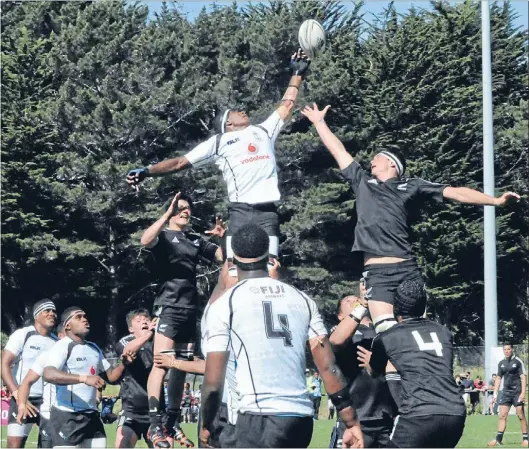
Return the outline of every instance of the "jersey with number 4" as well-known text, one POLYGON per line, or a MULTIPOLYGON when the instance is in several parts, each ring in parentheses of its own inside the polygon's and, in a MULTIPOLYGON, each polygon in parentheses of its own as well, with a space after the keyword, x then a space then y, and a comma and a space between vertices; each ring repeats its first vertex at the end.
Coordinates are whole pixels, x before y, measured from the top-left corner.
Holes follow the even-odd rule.
POLYGON ((253 204, 275 202, 280 200, 274 145, 276 139, 284 123, 276 110, 265 122, 255 126, 251 125, 239 131, 228 132, 221 135, 218 143, 216 135, 200 144, 184 156, 194 167, 214 162, 222 172, 224 180, 227 184, 228 194, 230 202, 239 202, 253 204))
POLYGON ((240 282, 210 306, 207 321, 209 333, 207 343, 207 352, 220 352, 231 351, 236 359, 235 372, 237 389, 239 394, 239 413, 247 413, 269 415, 312 416, 313 410, 305 379, 306 355, 306 344, 309 339, 327 334, 315 302, 293 287, 280 281, 266 277, 248 279, 240 282))
POLYGON ((402 379, 402 405, 399 409, 399 415, 414 416, 439 415, 465 415, 466 411, 464 403, 454 379, 453 372, 453 340, 452 333, 445 327, 436 322, 421 318, 406 320, 394 326, 390 329, 376 336, 373 342, 370 365, 375 373, 383 373, 388 360, 392 363, 400 374, 402 379))

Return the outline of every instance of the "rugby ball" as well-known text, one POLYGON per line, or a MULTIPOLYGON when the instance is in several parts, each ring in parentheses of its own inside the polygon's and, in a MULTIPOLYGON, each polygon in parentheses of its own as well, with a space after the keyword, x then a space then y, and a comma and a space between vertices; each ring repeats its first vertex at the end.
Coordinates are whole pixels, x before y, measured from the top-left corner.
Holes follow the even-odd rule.
POLYGON ((303 22, 299 29, 298 38, 300 46, 306 55, 312 58, 316 57, 319 54, 324 51, 326 42, 325 37, 325 31, 320 23, 313 19, 310 19, 303 22))

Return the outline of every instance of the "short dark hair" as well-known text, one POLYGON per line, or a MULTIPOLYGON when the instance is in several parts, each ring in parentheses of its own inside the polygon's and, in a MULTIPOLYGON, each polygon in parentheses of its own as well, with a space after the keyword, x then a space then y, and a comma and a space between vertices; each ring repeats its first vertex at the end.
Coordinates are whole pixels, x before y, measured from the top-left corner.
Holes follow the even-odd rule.
POLYGON ((508 346, 510 346, 512 350, 513 345, 510 343, 505 343, 504 342, 503 347, 508 346))
POLYGON ((78 306, 71 306, 64 310, 61 315, 61 322, 63 325, 64 327, 65 320, 68 319, 68 318, 72 312, 77 310, 82 311, 84 312, 82 308, 78 306))
POLYGON ((394 301, 394 316, 419 317, 424 314, 426 307, 426 301, 427 297, 424 283, 413 280, 406 280, 398 286, 394 301))
MULTIPOLYGON (((269 246, 269 239, 268 235, 264 229, 255 223, 251 223, 244 225, 233 234, 231 246, 235 255, 244 258, 257 258, 266 254, 268 254, 269 246)), ((260 261, 251 263, 244 263, 235 259, 235 262, 240 269, 244 271, 247 271, 266 268, 269 259, 266 257, 260 261)))
POLYGON ((126 318, 126 322, 128 327, 131 327, 132 320, 137 316, 139 315, 148 317, 149 319, 151 318, 150 314, 148 310, 144 308, 138 308, 140 309, 135 309, 127 313, 126 318))

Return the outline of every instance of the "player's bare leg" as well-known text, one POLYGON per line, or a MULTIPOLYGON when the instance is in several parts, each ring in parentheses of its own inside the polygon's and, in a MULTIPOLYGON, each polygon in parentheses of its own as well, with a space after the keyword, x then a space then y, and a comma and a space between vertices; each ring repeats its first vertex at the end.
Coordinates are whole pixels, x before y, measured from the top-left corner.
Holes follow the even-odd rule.
POLYGON ((27 437, 12 436, 7 436, 7 443, 6 447, 9 448, 24 448, 27 440, 27 437))
POLYGON ((131 428, 120 425, 121 426, 117 427, 116 433, 115 448, 134 448, 137 442, 138 438, 136 434, 131 428))
POLYGON ((504 433, 506 429, 508 413, 511 406, 503 405, 499 405, 499 414, 498 429, 496 438, 488 443, 488 447, 497 446, 503 444, 502 442, 504 433))
POLYGON ((520 406, 518 406, 514 409, 516 409, 516 413, 520 421, 520 423, 523 441, 522 439, 522 447, 529 447, 528 433, 528 429, 527 420, 525 414, 524 406, 523 404, 520 406))
MULTIPOLYGON (((149 405, 149 414, 150 422, 149 437, 153 443, 154 447, 165 448, 171 447, 167 440, 167 436, 163 430, 162 413, 160 405, 160 399, 162 392, 163 381, 167 370, 153 365, 147 384, 147 389, 149 405)), ((156 354, 162 351, 167 351, 174 350, 175 344, 173 340, 160 333, 155 333, 154 342, 154 353, 156 354)))

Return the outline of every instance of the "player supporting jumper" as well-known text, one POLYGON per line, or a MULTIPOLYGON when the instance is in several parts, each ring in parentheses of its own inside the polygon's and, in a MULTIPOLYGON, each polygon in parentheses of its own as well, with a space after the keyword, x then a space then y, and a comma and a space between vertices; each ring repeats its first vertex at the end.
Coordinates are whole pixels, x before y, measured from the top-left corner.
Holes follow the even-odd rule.
POLYGON ((266 121, 258 125, 251 125, 245 112, 228 109, 220 116, 219 134, 200 144, 184 156, 166 160, 149 167, 131 170, 127 177, 127 181, 135 190, 145 178, 173 173, 192 166, 198 166, 214 162, 222 172, 224 180, 227 185, 229 201, 229 227, 226 245, 228 260, 232 259, 231 237, 241 225, 254 221, 266 230, 270 238, 269 250, 271 257, 277 257, 279 253, 279 222, 276 204, 280 199, 274 144, 283 125, 294 105, 302 79, 310 63, 307 57, 299 50, 292 58, 290 65, 293 75, 279 107, 266 121))
MULTIPOLYGON (((155 313, 159 319, 154 338, 154 353, 177 351, 177 357, 186 359, 192 355, 192 346, 195 341, 198 299, 196 284, 196 269, 200 259, 222 263, 223 257, 221 248, 197 235, 185 232, 190 221, 192 205, 189 198, 177 193, 166 213, 142 234, 141 243, 146 247, 151 249, 156 260, 162 284, 160 292, 154 303, 155 313), (168 221, 169 227, 164 229, 168 221)), ((169 448, 170 444, 168 440, 172 437, 182 445, 192 447, 193 443, 185 436, 178 423, 181 396, 185 379, 185 372, 173 370, 169 378, 168 395, 171 399, 166 410, 168 419, 164 428, 162 417, 162 409, 159 404, 163 381, 167 370, 157 365, 153 365, 148 381, 149 411, 150 423, 149 436, 155 447, 169 448)), ((224 229, 218 220, 216 227, 208 234, 223 237, 224 229)))
POLYGON ((122 338, 116 345, 115 349, 118 354, 124 354, 134 359, 125 367, 120 386, 120 395, 122 402, 122 412, 119 418, 116 433, 116 447, 123 448, 134 448, 137 441, 143 437, 148 446, 152 447, 151 441, 147 438, 147 434, 150 422, 148 417, 149 411, 147 388, 147 381, 153 365, 153 336, 156 323, 152 321, 149 312, 145 309, 138 309, 127 313, 126 320, 130 334, 122 338))
POLYGON ((56 385, 56 400, 49 417, 54 430, 54 446, 106 447, 106 437, 105 432, 96 403, 97 390, 103 387, 105 383, 99 375, 104 373, 109 382, 117 382, 124 371, 124 363, 118 364, 116 368, 111 367, 96 344, 86 341, 86 336, 90 331, 90 327, 84 311, 78 307, 69 307, 62 313, 61 318, 66 336, 55 344, 49 351, 49 357, 43 372, 44 380, 56 385))
POLYGON ((503 346, 503 350, 505 357, 498 365, 498 370, 494 386, 493 405, 498 399, 498 392, 503 377, 503 389, 499 401, 499 417, 498 430, 496 439, 489 442, 487 446, 496 446, 502 444, 503 436, 506 429, 508 413, 511 407, 514 406, 518 417, 520 421, 522 436, 522 447, 528 447, 528 428, 524 408, 527 380, 525 368, 522 360, 514 355, 511 344, 507 344, 503 346))
MULTIPOLYGON (((38 448, 52 448, 54 445, 54 431, 50 421, 51 407, 54 405, 56 396, 55 385, 48 383, 43 383, 43 401, 39 411, 28 401, 32 385, 41 380, 46 363, 49 358, 49 352, 47 351, 39 355, 24 378, 19 388, 17 400, 18 413, 17 418, 17 422, 22 425, 29 419, 34 418, 40 414, 38 448)), ((59 340, 65 336, 62 324, 57 325, 57 333, 59 340)))
POLYGON ((422 448, 432 447, 441 448, 454 448, 462 435, 465 423, 466 409, 453 375, 453 345, 451 332, 445 327, 436 322, 423 318, 426 305, 426 295, 423 283, 418 281, 405 281, 398 287, 394 301, 394 310, 398 323, 388 330, 377 335, 374 340, 370 360, 365 359, 375 375, 382 374, 389 360, 398 370, 402 378, 402 402, 393 429, 388 447, 399 447, 422 448))
POLYGON ((318 370, 321 374, 326 389, 347 427, 343 442, 349 447, 363 447, 362 435, 345 381, 335 361, 322 319, 314 302, 304 294, 288 284, 270 278, 267 268, 268 254, 268 234, 256 224, 246 224, 233 235, 234 260, 237 265, 239 282, 210 306, 207 319, 207 360, 202 395, 202 407, 201 442, 206 446, 209 442, 211 426, 221 402, 226 369, 231 351, 236 360, 236 383, 239 394, 239 413, 235 427, 234 447, 307 447, 311 441, 313 426, 313 411, 305 380, 306 355, 305 346, 308 341, 318 370))
POLYGON ((404 280, 422 281, 422 276, 414 258, 409 237, 409 227, 407 220, 410 210, 428 199, 440 201, 446 198, 459 202, 478 205, 505 206, 510 200, 521 198, 516 193, 508 192, 496 198, 466 187, 451 187, 444 184, 432 183, 419 178, 403 178, 406 168, 406 160, 396 152, 380 151, 371 161, 371 175, 364 171, 347 151, 342 143, 331 131, 325 122, 325 116, 330 106, 326 106, 321 112, 315 103, 312 108, 306 106, 302 112, 314 125, 322 141, 337 162, 344 176, 351 184, 352 189, 356 195, 356 205, 358 220, 355 231, 354 251, 362 252, 364 259, 364 275, 369 303, 369 310, 377 332, 382 332, 394 325, 393 302, 397 287, 404 280))
MULTIPOLYGON (((338 305, 337 316, 340 322, 331 333, 329 339, 334 351, 337 364, 348 381, 349 394, 354 400, 355 407, 364 437, 364 447, 386 447, 393 425, 393 417, 396 415, 388 387, 382 376, 373 377, 358 361, 357 354, 359 348, 371 349, 372 342, 375 336, 375 330, 369 318, 365 314, 367 310, 367 301, 355 296, 348 296, 339 301, 338 305)), ((342 446, 343 434, 345 430, 345 426, 339 418, 331 435, 330 448, 338 448, 342 446)))
MULTIPOLYGON (((33 304, 33 315, 34 321, 33 325, 19 329, 11 335, 2 354, 1 369, 2 380, 12 394, 10 405, 7 432, 7 447, 16 448, 24 447, 34 422, 39 424, 39 414, 35 413, 33 417, 29 417, 23 424, 17 422, 17 399, 19 387, 28 372, 39 355, 51 348, 57 342, 57 337, 52 333, 56 320, 56 307, 52 301, 45 299, 33 304)), ((28 407, 40 409, 43 399, 43 382, 40 380, 33 384, 29 393, 29 400, 28 407)))

